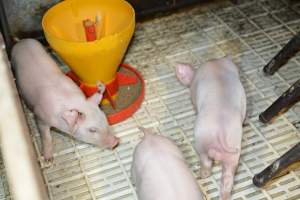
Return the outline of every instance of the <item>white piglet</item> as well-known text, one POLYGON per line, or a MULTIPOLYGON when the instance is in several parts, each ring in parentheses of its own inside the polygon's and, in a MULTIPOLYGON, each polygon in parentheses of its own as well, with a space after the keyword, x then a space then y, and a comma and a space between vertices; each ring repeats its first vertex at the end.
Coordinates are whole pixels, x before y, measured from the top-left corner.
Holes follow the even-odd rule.
POLYGON ((16 77, 17 84, 24 99, 27 104, 36 115, 38 127, 41 134, 43 146, 43 155, 46 160, 51 160, 53 155, 52 139, 50 133, 50 127, 54 127, 70 135, 79 140, 102 147, 112 148, 118 144, 119 139, 111 134, 105 114, 99 109, 98 104, 101 100, 103 95, 103 90, 88 98, 85 97, 83 93, 72 80, 63 74, 55 62, 45 50, 41 44, 37 41, 32 39, 24 39, 19 42, 13 47, 12 54, 12 61, 16 77))
POLYGON ((192 101, 197 110, 197 114, 194 131, 195 139, 195 147, 199 155, 201 166, 200 176, 203 178, 210 177, 213 160, 222 162, 222 174, 220 190, 220 199, 225 200, 229 199, 233 185, 235 172, 237 168, 241 151, 242 129, 243 122, 246 114, 246 97, 245 92, 240 80, 238 67, 233 63, 229 57, 224 58, 212 60, 199 67, 199 69, 195 69, 189 65, 185 64, 178 64, 176 67, 176 73, 177 77, 183 85, 190 87, 192 97, 192 101))
POLYGON ((133 182, 135 183, 139 200, 202 200, 203 198, 196 180, 189 169, 182 154, 176 145, 170 140, 165 137, 156 135, 148 129, 140 128, 144 132, 144 136, 141 142, 137 145, 134 154, 131 171, 133 182))

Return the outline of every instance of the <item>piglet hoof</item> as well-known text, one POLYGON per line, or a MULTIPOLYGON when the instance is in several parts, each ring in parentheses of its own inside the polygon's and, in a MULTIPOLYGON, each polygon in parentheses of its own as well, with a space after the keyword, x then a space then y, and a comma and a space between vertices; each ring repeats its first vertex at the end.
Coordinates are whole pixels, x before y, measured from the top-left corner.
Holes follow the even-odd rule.
POLYGON ((210 169, 202 168, 201 168, 199 172, 200 178, 203 179, 208 178, 211 174, 211 170, 210 169))
POLYGON ((230 200, 230 196, 231 196, 230 192, 223 191, 222 193, 221 191, 220 200, 230 200))
POLYGON ((135 177, 131 176, 130 179, 131 182, 133 186, 136 186, 136 182, 135 177))
POLYGON ((43 152, 45 153, 43 154, 45 162, 49 164, 52 164, 54 160, 52 153, 47 152, 43 152))
POLYGON ((47 164, 53 164, 54 160, 55 159, 51 156, 52 157, 45 157, 44 155, 44 159, 47 164))
POLYGON ((51 158, 45 160, 45 161, 50 164, 52 164, 54 162, 54 158, 53 157, 51 158))
POLYGON ((103 83, 99 81, 96 82, 96 83, 98 90, 99 93, 103 94, 106 88, 104 83, 103 83))

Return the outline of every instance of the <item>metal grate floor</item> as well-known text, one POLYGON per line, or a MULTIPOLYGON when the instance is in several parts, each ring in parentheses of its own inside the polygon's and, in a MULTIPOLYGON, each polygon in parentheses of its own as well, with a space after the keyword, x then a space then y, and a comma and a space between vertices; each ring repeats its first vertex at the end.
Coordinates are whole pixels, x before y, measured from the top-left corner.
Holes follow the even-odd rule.
POLYGON ((130 179, 130 169, 133 151, 141 136, 137 126, 153 127, 161 134, 173 139, 181 149, 206 198, 212 200, 218 200, 218 189, 221 173, 221 169, 219 165, 214 166, 212 177, 205 179, 199 179, 197 172, 199 168, 199 161, 193 147, 193 125, 195 117, 195 113, 190 100, 189 90, 181 85, 177 80, 174 73, 174 63, 178 61, 191 63, 197 66, 209 59, 231 54, 236 62, 241 68, 242 81, 247 93, 248 108, 242 144, 242 154, 239 167, 236 175, 232 199, 237 200, 293 200, 300 199, 300 169, 293 171, 265 189, 259 189, 252 185, 252 177, 285 152, 300 140, 299 128, 300 124, 300 104, 296 105, 269 125, 264 125, 258 121, 258 114, 266 108, 300 76, 300 53, 291 59, 279 72, 270 77, 265 77, 262 72, 262 68, 295 33, 300 30, 300 3, 288 4, 289 0, 260 0, 252 1, 244 0, 235 5, 228 1, 215 2, 204 6, 195 6, 191 8, 182 10, 173 14, 137 24, 135 37, 124 61, 136 67, 144 76, 146 83, 146 94, 144 103, 137 113, 131 118, 112 127, 117 136, 121 137, 121 145, 113 151, 100 149, 71 139, 53 132, 55 156, 54 165, 50 166, 42 161, 40 150, 40 139, 32 113, 27 110, 26 114, 32 133, 49 193, 52 200, 87 200, 91 199, 114 200, 133 200, 137 199, 135 191, 130 179))

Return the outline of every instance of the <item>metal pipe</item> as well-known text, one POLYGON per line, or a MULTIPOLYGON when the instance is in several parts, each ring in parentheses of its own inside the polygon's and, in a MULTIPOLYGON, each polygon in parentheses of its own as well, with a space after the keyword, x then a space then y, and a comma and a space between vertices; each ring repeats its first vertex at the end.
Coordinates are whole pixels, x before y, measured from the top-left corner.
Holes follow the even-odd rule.
POLYGON ((267 65, 263 68, 264 73, 267 75, 273 75, 278 69, 282 67, 285 62, 294 54, 300 49, 300 32, 291 39, 289 41, 278 53, 275 57, 271 59, 267 65))
POLYGON ((32 141, 22 108, 8 59, 4 47, 4 43, 0 33, 0 144, 10 191, 14 200, 48 200, 47 190, 45 186, 41 172, 35 152, 32 141))
POLYGON ((267 182, 271 180, 277 175, 285 169, 287 168, 294 163, 300 161, 300 142, 292 148, 287 152, 266 168, 261 172, 253 177, 253 184, 257 186, 258 187, 263 187, 267 182))
POLYGON ((291 105, 296 102, 300 99, 300 79, 295 83, 286 91, 270 106, 262 113, 259 116, 259 120, 264 123, 266 123, 268 122, 276 115, 281 111, 284 109, 288 108, 291 105))

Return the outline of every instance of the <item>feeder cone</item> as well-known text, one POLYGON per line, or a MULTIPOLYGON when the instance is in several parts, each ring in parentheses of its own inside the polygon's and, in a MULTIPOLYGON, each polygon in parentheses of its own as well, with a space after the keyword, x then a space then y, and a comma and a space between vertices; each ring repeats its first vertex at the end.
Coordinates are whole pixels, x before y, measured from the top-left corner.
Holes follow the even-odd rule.
POLYGON ((121 63, 133 34, 135 25, 135 15, 134 10, 126 0, 66 0, 57 4, 48 10, 43 17, 42 26, 47 40, 50 45, 72 70, 66 74, 76 82, 87 97, 98 91, 97 84, 99 81, 105 84, 106 88, 104 96, 109 101, 112 108, 101 105, 107 115, 109 123, 112 124, 122 121, 129 117, 138 109, 142 102, 144 97, 144 82, 142 77, 136 69, 121 63), (132 99, 125 104, 119 103, 129 99, 132 99), (118 89, 121 95, 117 95, 118 89))
POLYGON ((98 80, 106 84, 113 81, 116 77, 116 73, 127 48, 134 31, 135 23, 135 14, 133 9, 130 4, 123 0, 66 0, 57 4, 48 10, 43 17, 42 24, 46 38, 51 47, 60 55, 65 62, 78 77, 82 83, 93 88, 98 80), (95 22, 96 34, 96 40, 91 41, 87 41, 86 33, 83 24, 84 20, 90 20, 95 22))

